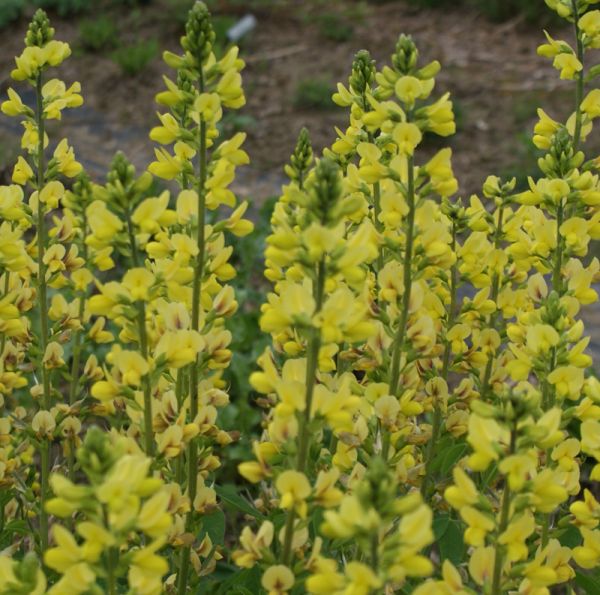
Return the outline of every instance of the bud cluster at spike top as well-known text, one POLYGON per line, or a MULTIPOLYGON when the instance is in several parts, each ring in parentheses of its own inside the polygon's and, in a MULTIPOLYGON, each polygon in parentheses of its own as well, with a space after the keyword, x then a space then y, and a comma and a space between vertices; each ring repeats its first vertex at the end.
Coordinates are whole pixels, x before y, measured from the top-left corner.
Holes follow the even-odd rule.
POLYGON ((452 101, 434 88, 439 62, 423 63, 412 37, 402 34, 386 64, 375 63, 366 49, 358 52, 332 98, 348 117, 321 155, 314 154, 308 130, 301 130, 285 171, 288 179, 272 211, 264 258, 268 291, 260 306, 260 328, 271 340, 248 378, 261 425, 240 438, 240 396, 230 391, 227 370, 235 356, 238 302, 233 287, 236 239, 254 232, 247 208, 231 189, 238 167, 248 163, 244 133, 225 135, 222 118, 245 104, 241 74, 244 64, 235 46, 220 54, 208 7, 198 1, 191 8, 179 52, 163 54, 170 71, 157 98, 159 120, 150 132, 156 159, 139 172, 122 152, 115 155, 104 182, 89 179, 67 138, 56 137, 51 122, 83 104, 80 83, 56 78, 72 50, 56 36, 44 11, 35 12, 0 110, 22 124, 21 152, 14 164, 11 184, 0 187, 0 595, 132 595, 226 593, 345 595, 535 595, 597 593, 600 585, 600 382, 595 375, 581 312, 596 300, 600 263, 590 255, 591 241, 600 239, 600 158, 584 153, 600 111, 593 50, 600 47, 600 11, 591 0, 545 0, 568 27, 562 40, 546 32, 538 51, 573 88, 566 122, 540 108, 532 139, 540 151, 539 172, 521 189, 514 180, 488 176, 479 195, 459 199, 449 147, 424 158, 423 140, 455 133, 452 101), (170 190, 157 192, 156 178, 170 181, 170 190))

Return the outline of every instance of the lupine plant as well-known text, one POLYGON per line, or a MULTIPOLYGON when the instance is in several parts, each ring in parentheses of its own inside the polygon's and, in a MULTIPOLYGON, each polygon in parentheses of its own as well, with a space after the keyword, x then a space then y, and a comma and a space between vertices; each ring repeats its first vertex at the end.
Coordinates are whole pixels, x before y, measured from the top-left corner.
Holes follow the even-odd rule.
POLYGON ((245 105, 237 47, 219 55, 208 9, 198 1, 190 11, 179 53, 165 52, 164 59, 173 72, 156 98, 159 124, 149 132, 157 158, 139 173, 123 153, 116 154, 104 181, 89 178, 66 139, 49 137, 47 123, 83 104, 80 85, 51 77, 70 53, 40 9, 33 18, 11 79, 32 89, 33 105, 22 101, 18 86, 9 88, 1 112, 21 120, 23 137, 11 184, 0 189, 0 594, 64 595, 234 593, 368 595, 398 593, 421 595, 600 593, 600 391, 580 310, 596 301, 600 264, 588 253, 600 234, 600 158, 585 156, 583 148, 600 113, 600 90, 589 87, 600 72, 589 50, 600 48, 600 12, 590 0, 545 0, 570 26, 572 41, 547 38, 538 49, 573 87, 572 113, 564 124, 540 109, 532 140, 540 152, 538 176, 519 189, 515 180, 489 175, 479 196, 459 198, 449 147, 432 154, 423 147, 431 136, 446 137, 456 132, 450 95, 434 92, 439 62, 422 63, 413 39, 401 34, 387 65, 378 66, 365 49, 355 54, 347 84, 340 83, 332 101, 347 112, 347 123, 320 156, 314 154, 308 130, 301 130, 285 172, 289 179, 273 209, 264 257, 265 276, 271 287, 260 309, 260 329, 271 339, 249 379, 261 417, 231 489, 220 473, 240 432, 226 429, 232 401, 227 373, 236 326, 233 253, 236 239, 254 231, 231 187, 237 167, 248 163, 243 134, 224 137, 223 113, 245 105))

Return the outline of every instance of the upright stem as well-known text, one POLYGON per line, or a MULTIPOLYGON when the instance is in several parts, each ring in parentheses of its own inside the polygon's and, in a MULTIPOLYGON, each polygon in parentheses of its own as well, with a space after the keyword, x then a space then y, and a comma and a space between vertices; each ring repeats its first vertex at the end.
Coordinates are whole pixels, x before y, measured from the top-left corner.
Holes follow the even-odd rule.
MULTIPOLYGON (((144 406, 144 448, 147 455, 152 456, 154 451, 154 445, 152 425, 153 416, 152 407, 152 390, 149 376, 147 373, 142 379, 144 406)), ((146 316, 145 305, 143 301, 137 302, 137 323, 141 354, 147 362, 149 355, 148 346, 148 339, 146 325, 146 316)), ((140 267, 137 245, 133 228, 130 211, 127 208, 126 215, 126 221, 131 253, 132 262, 135 268, 140 267)))
MULTIPOLYGON (((319 329, 312 329, 311 335, 308 346, 307 361, 305 381, 305 408, 300 420, 299 439, 299 444, 296 467, 296 471, 305 472, 310 441, 310 425, 312 402, 313 398, 321 339, 319 329)), ((282 555, 282 564, 287 566, 290 562, 295 516, 295 512, 292 507, 287 514, 284 535, 282 555)), ((323 305, 326 268, 324 259, 322 259, 318 266, 316 283, 314 292, 316 305, 315 310, 315 315, 319 313, 323 305)))
POLYGON ((552 277, 552 287, 560 296, 562 291, 562 279, 561 275, 563 252, 563 239, 560 230, 564 217, 564 206, 562 200, 557 209, 557 220, 556 241, 557 245, 556 250, 556 257, 552 277))
MULTIPOLYGON (((421 493, 425 499, 428 497, 429 485, 432 479, 431 465, 433 461, 436 443, 438 439, 441 428, 442 418, 442 409, 437 399, 435 398, 432 425, 432 431, 426 454, 425 471, 425 476, 421 488, 421 493)), ((456 304, 457 282, 457 267, 454 263, 451 268, 450 291, 450 303, 447 312, 447 323, 446 328, 448 332, 454 324, 456 304)), ((451 342, 446 340, 444 351, 441 376, 443 380, 447 382, 450 362, 451 348, 451 342)), ((453 221, 452 232, 452 252, 455 253, 456 249, 456 225, 453 221)))
MULTIPOLYGON (((397 396, 400 368, 400 358, 406 330, 412 284, 412 265, 414 234, 415 206, 414 169, 414 159, 412 155, 408 158, 408 170, 407 199, 409 211, 408 211, 406 227, 406 239, 404 265, 403 275, 404 283, 402 305, 401 313, 392 347, 392 363, 389 387, 391 394, 397 396)), ((384 459, 388 454, 383 452, 384 459)))
MULTIPOLYGON (((584 68, 577 73, 576 88, 576 116, 574 136, 574 148, 577 149, 581 139, 582 121, 581 104, 583 99, 584 85, 584 68)), ((574 21, 574 27, 576 42, 577 57, 583 67, 584 61, 584 50, 583 43, 578 23, 579 19, 577 0, 572 0, 573 15, 574 21)))
MULTIPOLYGON (((3 297, 6 297, 9 291, 10 287, 10 272, 7 268, 4 273, 5 276, 3 297)), ((0 357, 2 357, 6 343, 6 333, 2 333, 0 341, 0 357)))
MULTIPOLYGON (((198 253, 196 259, 192 292, 192 316, 191 325, 193 330, 200 331, 200 307, 202 287, 202 280, 205 262, 205 234, 206 212, 206 196, 205 192, 207 157, 207 130, 205 121, 201 119, 199 129, 198 175, 197 180, 198 210, 198 220, 197 239, 198 253)), ((186 520, 186 531, 191 532, 195 521, 194 501, 197 490, 197 444, 193 439, 188 446, 188 493, 191 504, 186 520)), ((190 376, 190 415, 192 422, 198 415, 198 390, 200 361, 191 365, 190 376)), ((178 584, 178 594, 182 595, 187 591, 190 557, 190 546, 182 548, 178 584)), ((199 92, 204 93, 204 78, 201 70, 199 81, 199 92)))
MULTIPOLYGON (((381 189, 380 182, 376 182, 373 186, 374 208, 374 224, 377 231, 381 232, 382 228, 382 224, 379 220, 379 216, 381 212, 381 189)), ((377 260, 377 272, 381 271, 384 265, 384 260, 383 247, 379 252, 377 260)))
MULTIPOLYGON (((480 393, 482 397, 485 396, 488 391, 493 366, 494 354, 490 353, 486 366, 483 379, 481 384, 480 393)), ((498 249, 502 240, 503 228, 503 224, 504 204, 499 209, 498 222, 494 237, 494 248, 498 249)), ((500 277, 499 273, 495 273, 493 277, 490 299, 496 304, 499 293, 500 283, 500 277)), ((497 310, 491 314, 489 319, 488 328, 496 328, 497 310)))
MULTIPOLYGON (((41 72, 37 75, 36 88, 36 122, 38 131, 37 170, 38 207, 37 228, 37 244, 38 284, 41 332, 40 343, 41 358, 43 359, 48 343, 48 313, 47 298, 46 269, 44 258, 47 240, 45 225, 45 213, 44 204, 38 199, 44 186, 45 170, 45 161, 44 146, 45 128, 43 115, 42 76, 41 72)), ((46 551, 48 544, 48 516, 45 510, 45 504, 48 496, 49 462, 49 453, 50 445, 48 440, 44 438, 41 445, 41 504, 40 523, 41 543, 42 551, 46 551)), ((42 403, 45 410, 51 410, 51 387, 49 370, 42 363, 41 370, 43 389, 42 403)))
MULTIPOLYGON (((494 563, 493 579, 492 582, 491 595, 501 595, 502 591, 502 567, 504 563, 505 546, 496 543, 494 563)), ((511 500, 511 493, 509 484, 506 478, 504 488, 502 499, 500 520, 497 537, 503 534, 506 530, 508 525, 511 500)), ((514 453, 516 442, 516 426, 511 433, 511 438, 509 456, 514 453)))
MULTIPOLYGON (((75 331, 71 372, 71 381, 69 395, 69 403, 72 407, 76 400, 80 376, 80 367, 82 348, 82 328, 75 331)), ((69 446, 68 465, 68 475, 71 480, 74 480, 75 468, 75 440, 70 440, 69 446)), ((79 298, 78 319, 82 325, 85 309, 86 296, 84 292, 79 298)), ((87 234, 87 220, 84 208, 83 212, 83 241, 87 234)), ((83 259, 87 263, 87 246, 84 241, 82 242, 83 250, 83 259)))
MULTIPOLYGON (((150 378, 147 373, 142 380, 143 385, 144 407, 144 431, 145 451, 148 456, 152 456, 154 451, 153 428, 152 393, 150 378)), ((140 341, 141 354, 147 362, 149 353, 148 348, 148 342, 146 324, 146 316, 145 305, 143 301, 138 301, 138 330, 140 341)))

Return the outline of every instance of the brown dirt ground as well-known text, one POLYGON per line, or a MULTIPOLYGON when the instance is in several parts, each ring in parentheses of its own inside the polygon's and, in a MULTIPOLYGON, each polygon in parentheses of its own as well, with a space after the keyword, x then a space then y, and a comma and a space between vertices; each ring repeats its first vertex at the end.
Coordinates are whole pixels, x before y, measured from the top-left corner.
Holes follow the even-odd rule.
MULTIPOLYGON (((548 61, 535 55, 536 46, 544 40, 541 28, 524 25, 518 18, 498 26, 475 12, 464 9, 441 11, 410 8, 410 2, 397 1, 384 4, 370 4, 353 18, 354 35, 342 44, 324 39, 315 20, 319 12, 302 2, 257 10, 258 26, 244 42, 242 53, 248 64, 243 74, 248 103, 241 113, 254 119, 246 145, 253 164, 238 186, 239 192, 257 199, 277 192, 283 164, 289 156, 301 126, 308 126, 317 151, 335 139, 334 125, 344 127, 347 118, 343 109, 311 110, 294 108, 293 101, 298 83, 310 79, 324 79, 331 82, 346 81, 354 53, 361 48, 369 49, 380 66, 386 63, 400 32, 411 33, 417 42, 424 62, 437 58, 444 66, 438 82, 438 92, 451 91, 456 104, 458 135, 446 141, 428 143, 427 154, 448 143, 454 150, 454 162, 463 196, 478 191, 486 176, 530 169, 533 160, 520 136, 531 131, 535 118, 535 106, 542 103, 551 115, 562 117, 570 111, 571 99, 569 84, 561 83, 548 61)), ((76 112, 66 113, 62 127, 95 177, 99 177, 117 148, 122 148, 139 167, 144 167, 152 157, 152 144, 146 133, 156 123, 154 95, 164 87, 160 76, 169 70, 158 57, 138 77, 125 78, 109 55, 87 54, 78 49, 78 21, 54 18, 58 38, 72 42, 76 55, 63 66, 60 76, 68 81, 81 80, 87 108, 79 117, 76 112)), ((156 37, 162 49, 176 50, 181 27, 169 11, 169 0, 155 0, 147 9, 113 14, 124 42, 156 37)), ((22 20, 3 32, 3 50, 0 56, 0 91, 10 84, 9 74, 13 56, 21 50, 26 21, 22 20)), ((18 139, 14 129, 0 130, 1 160, 7 167, 18 139)), ((230 9, 223 3, 223 12, 244 14, 244 9, 230 9)), ((555 35, 569 37, 571 31, 554 31, 555 35)), ((355 3, 342 2, 337 5, 347 8, 355 3)))

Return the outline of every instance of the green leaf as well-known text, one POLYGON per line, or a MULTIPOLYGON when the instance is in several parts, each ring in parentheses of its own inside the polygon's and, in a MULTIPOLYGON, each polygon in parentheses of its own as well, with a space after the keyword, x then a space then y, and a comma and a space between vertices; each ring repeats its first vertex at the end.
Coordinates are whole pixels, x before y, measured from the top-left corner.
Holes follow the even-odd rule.
POLYGON ((447 528, 441 537, 437 540, 439 547, 441 560, 449 559, 454 565, 460 564, 464 557, 465 549, 465 545, 463 539, 463 533, 460 523, 454 519, 450 519, 447 528))
POLYGON ((450 518, 448 514, 443 513, 439 515, 435 516, 432 525, 433 532, 436 540, 438 540, 444 535, 447 530, 450 523, 450 518))
POLYGON ((581 535, 578 529, 573 526, 568 526, 565 530, 561 532, 558 538, 561 545, 566 547, 573 548, 580 545, 582 541, 581 535))
POLYGON ((260 520, 264 520, 266 517, 262 514, 246 499, 239 495, 236 486, 232 485, 224 485, 222 486, 215 486, 215 490, 218 496, 227 504, 236 510, 252 516, 260 520))
POLYGON ((224 545, 225 529, 225 515, 222 510, 217 510, 211 514, 202 517, 202 528, 200 536, 201 540, 206 535, 208 535, 214 545, 224 545))
POLYGON ((446 451, 441 464, 440 469, 442 475, 447 475, 448 473, 456 464, 463 456, 467 449, 467 444, 463 442, 454 445, 446 451))
POLYGON ((256 595, 262 591, 260 582, 261 576, 260 567, 256 566, 254 568, 241 570, 235 573, 229 578, 220 584, 219 589, 216 593, 218 595, 256 595))
POLYGON ((600 591, 600 578, 596 576, 576 571, 575 581, 579 587, 581 587, 587 595, 597 595, 600 591))
POLYGON ((451 444, 451 440, 449 436, 445 436, 440 440, 436 443, 436 455, 433 459, 431 465, 431 471, 435 473, 440 471, 443 462, 446 455, 447 451, 451 444))

